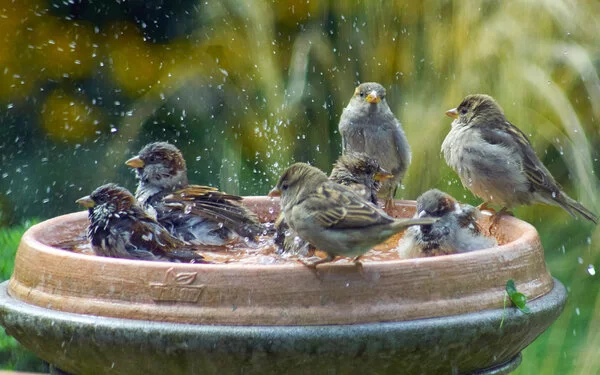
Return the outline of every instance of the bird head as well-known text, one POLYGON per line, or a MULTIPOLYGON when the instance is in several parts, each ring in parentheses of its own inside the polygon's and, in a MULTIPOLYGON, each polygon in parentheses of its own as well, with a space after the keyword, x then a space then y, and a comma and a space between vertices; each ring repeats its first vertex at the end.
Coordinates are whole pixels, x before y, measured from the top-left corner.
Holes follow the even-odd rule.
POLYGON ((141 149, 138 155, 126 161, 126 165, 135 169, 141 184, 153 185, 168 191, 171 191, 184 186, 188 185, 186 164, 182 154, 175 146, 166 142, 155 142, 147 145, 141 149))

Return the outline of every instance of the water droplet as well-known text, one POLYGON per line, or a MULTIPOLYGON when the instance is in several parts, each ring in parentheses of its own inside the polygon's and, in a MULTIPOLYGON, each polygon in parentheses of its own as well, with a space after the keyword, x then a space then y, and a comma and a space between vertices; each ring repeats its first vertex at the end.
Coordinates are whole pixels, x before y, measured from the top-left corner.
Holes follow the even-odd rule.
POLYGON ((591 264, 589 266, 588 264, 587 272, 592 276, 594 276, 596 273, 595 267, 591 264))

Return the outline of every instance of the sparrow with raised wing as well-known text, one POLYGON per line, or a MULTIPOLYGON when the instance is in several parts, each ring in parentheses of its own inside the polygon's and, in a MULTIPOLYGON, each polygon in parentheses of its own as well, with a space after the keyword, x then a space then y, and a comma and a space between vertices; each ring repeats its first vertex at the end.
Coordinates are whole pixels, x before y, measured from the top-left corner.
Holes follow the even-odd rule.
POLYGON ((178 238, 193 244, 213 245, 220 246, 232 241, 238 236, 252 240, 263 232, 263 228, 254 214, 241 205, 242 198, 222 192, 212 187, 188 184, 186 163, 180 151, 173 145, 166 142, 157 142, 149 144, 142 148, 138 155, 128 160, 125 165, 135 169, 139 182, 135 196, 146 210, 156 216, 157 221, 178 238))

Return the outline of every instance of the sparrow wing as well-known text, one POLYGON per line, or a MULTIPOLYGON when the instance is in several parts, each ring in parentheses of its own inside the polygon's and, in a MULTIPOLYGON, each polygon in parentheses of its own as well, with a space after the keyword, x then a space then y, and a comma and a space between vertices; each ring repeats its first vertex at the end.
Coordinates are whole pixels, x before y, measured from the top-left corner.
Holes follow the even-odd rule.
POLYGON ((186 261, 195 260, 197 263, 203 260, 202 256, 194 252, 188 244, 171 235, 168 231, 149 216, 144 215, 132 223, 131 236, 130 240, 132 247, 130 253, 138 258, 152 260, 151 255, 143 252, 150 253, 154 256, 154 260, 165 258, 186 261))
POLYGON ((243 236, 252 238, 261 233, 262 233, 262 228, 255 214, 250 211, 239 203, 244 198, 237 196, 228 194, 211 187, 196 185, 189 185, 188 187, 176 191, 164 197, 162 201, 165 208, 171 210, 178 210, 188 214, 204 217, 223 224, 223 226, 243 236))
POLYGON ((522 169, 531 185, 532 191, 543 191, 551 194, 553 193, 558 194, 560 191, 560 187, 549 172, 536 155, 527 136, 518 128, 506 120, 501 128, 493 129, 488 129, 492 131, 481 131, 481 135, 486 142, 493 144, 499 144, 510 149, 513 153, 521 155, 522 159, 522 169))
POLYGON ((345 187, 334 183, 325 183, 317 189, 317 191, 304 202, 305 210, 318 221, 318 223, 324 227, 335 229, 359 229, 375 225, 386 224, 395 221, 370 203, 366 201, 345 187))

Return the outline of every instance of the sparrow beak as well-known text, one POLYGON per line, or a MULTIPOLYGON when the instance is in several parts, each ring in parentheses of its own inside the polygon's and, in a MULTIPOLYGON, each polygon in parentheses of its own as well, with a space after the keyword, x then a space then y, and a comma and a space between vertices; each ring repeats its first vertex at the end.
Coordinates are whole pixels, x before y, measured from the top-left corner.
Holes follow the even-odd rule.
POLYGON ((92 198, 88 195, 76 200, 76 203, 86 208, 91 208, 95 206, 95 203, 92 198))
POLYGON ((458 117, 458 112, 456 107, 445 112, 445 114, 449 117, 454 118, 452 119, 457 119, 458 117))
POLYGON ((280 197, 281 195, 281 191, 276 187, 274 187, 268 194, 269 197, 280 197))
POLYGON ((381 100, 382 99, 378 96, 376 91, 374 90, 366 96, 366 101, 372 104, 376 104, 380 102, 381 100))
POLYGON ((144 161, 137 156, 134 156, 136 157, 131 158, 125 162, 126 165, 132 168, 143 168, 145 165, 144 161))
POLYGON ((387 180, 393 177, 394 176, 390 173, 386 171, 379 171, 381 172, 377 172, 374 176, 374 179, 379 182, 382 182, 387 180))

